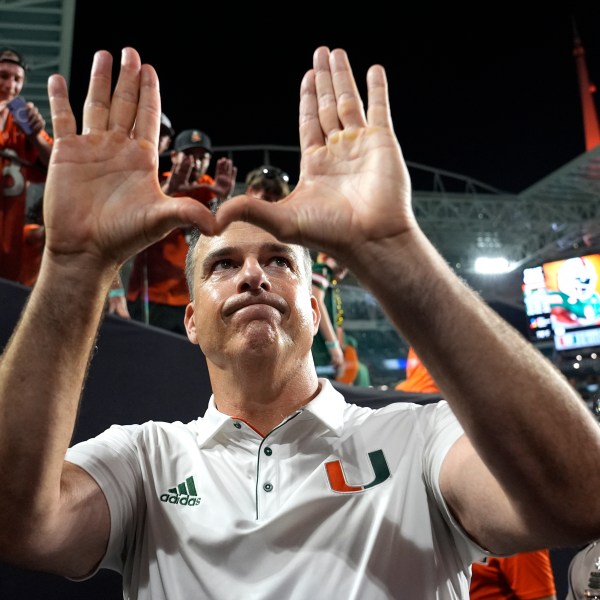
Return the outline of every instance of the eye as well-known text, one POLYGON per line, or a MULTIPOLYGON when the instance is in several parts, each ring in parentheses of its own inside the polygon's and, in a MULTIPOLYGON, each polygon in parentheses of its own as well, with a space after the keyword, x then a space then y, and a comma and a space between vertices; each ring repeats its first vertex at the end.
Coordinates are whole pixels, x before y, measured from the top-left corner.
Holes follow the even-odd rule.
POLYGON ((233 260, 229 259, 221 259, 213 264, 212 270, 215 271, 219 271, 232 269, 234 266, 233 260))
POLYGON ((291 262, 288 258, 281 256, 276 256, 271 258, 269 262, 272 264, 274 264, 279 267, 286 268, 290 268, 291 270, 291 262))

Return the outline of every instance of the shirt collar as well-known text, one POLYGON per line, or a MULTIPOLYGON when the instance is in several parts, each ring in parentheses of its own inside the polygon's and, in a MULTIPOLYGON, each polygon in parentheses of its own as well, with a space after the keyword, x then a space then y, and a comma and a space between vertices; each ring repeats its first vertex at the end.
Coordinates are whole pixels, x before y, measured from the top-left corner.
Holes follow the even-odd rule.
MULTIPOLYGON (((347 404, 342 394, 336 390, 327 378, 318 378, 321 388, 317 396, 301 409, 300 412, 305 411, 315 417, 337 436, 341 435, 343 429, 344 413, 347 404)), ((202 447, 219 432, 224 425, 233 418, 218 411, 215 404, 214 395, 211 395, 207 409, 202 419, 198 420, 197 439, 198 445, 202 447)))

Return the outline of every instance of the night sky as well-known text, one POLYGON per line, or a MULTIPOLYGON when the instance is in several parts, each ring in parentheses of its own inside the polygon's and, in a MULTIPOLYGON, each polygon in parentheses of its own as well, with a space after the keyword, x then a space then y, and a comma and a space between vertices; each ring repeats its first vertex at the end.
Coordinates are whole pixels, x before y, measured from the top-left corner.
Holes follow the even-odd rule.
POLYGON ((161 11, 152 10, 149 3, 128 2, 128 14, 120 14, 125 3, 112 0, 99 3, 79 0, 76 16, 70 89, 73 108, 80 115, 94 49, 104 48, 118 55, 124 45, 137 47, 144 61, 154 65, 160 76, 164 111, 171 119, 176 130, 202 128, 217 146, 259 144, 298 145, 297 111, 300 80, 311 64, 313 50, 320 45, 346 48, 362 91, 368 65, 381 62, 387 70, 395 129, 407 160, 470 177, 508 192, 518 193, 585 152, 581 107, 573 49, 573 18, 582 39, 591 80, 600 82, 600 18, 583 3, 575 11, 557 9, 534 15, 523 15, 519 4, 496 11, 488 4, 484 12, 439 12, 433 3, 420 3, 418 12, 403 15, 402 4, 368 2, 361 13, 337 2, 338 17, 330 7, 314 13, 308 3, 259 4, 239 9, 228 3, 161 3, 161 11), (138 15, 130 8, 140 6, 138 15))

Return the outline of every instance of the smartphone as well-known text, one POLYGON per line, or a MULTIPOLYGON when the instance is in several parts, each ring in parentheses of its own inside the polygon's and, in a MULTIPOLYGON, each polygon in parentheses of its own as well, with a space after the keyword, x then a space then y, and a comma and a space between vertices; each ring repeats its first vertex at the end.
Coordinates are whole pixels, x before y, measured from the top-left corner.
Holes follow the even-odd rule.
POLYGON ((29 123, 28 112, 25 99, 21 96, 17 96, 7 104, 7 106, 12 114, 15 121, 25 134, 28 135, 32 133, 32 129, 29 123))

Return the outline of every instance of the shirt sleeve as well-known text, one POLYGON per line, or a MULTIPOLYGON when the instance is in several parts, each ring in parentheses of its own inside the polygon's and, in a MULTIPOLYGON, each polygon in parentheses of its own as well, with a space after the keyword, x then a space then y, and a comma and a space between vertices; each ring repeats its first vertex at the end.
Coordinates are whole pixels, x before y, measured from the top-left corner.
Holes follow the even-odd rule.
POLYGON ((425 443, 423 459, 423 471, 426 484, 439 510, 443 523, 436 523, 436 527, 446 527, 450 529, 452 538, 462 560, 467 564, 481 559, 489 553, 473 540, 451 513, 442 493, 439 482, 442 464, 452 446, 464 433, 462 427, 451 410, 447 402, 443 401, 424 407, 434 412, 429 419, 425 422, 424 427, 425 443))
POLYGON ((106 553, 96 571, 86 578, 92 577, 101 567, 123 573, 123 557, 126 553, 127 547, 133 543, 136 529, 135 519, 145 514, 142 475, 140 465, 137 456, 135 439, 140 427, 135 425, 127 426, 112 425, 109 429, 92 439, 76 444, 67 451, 66 460, 80 466, 95 479, 105 496, 109 507, 111 529, 106 553))

